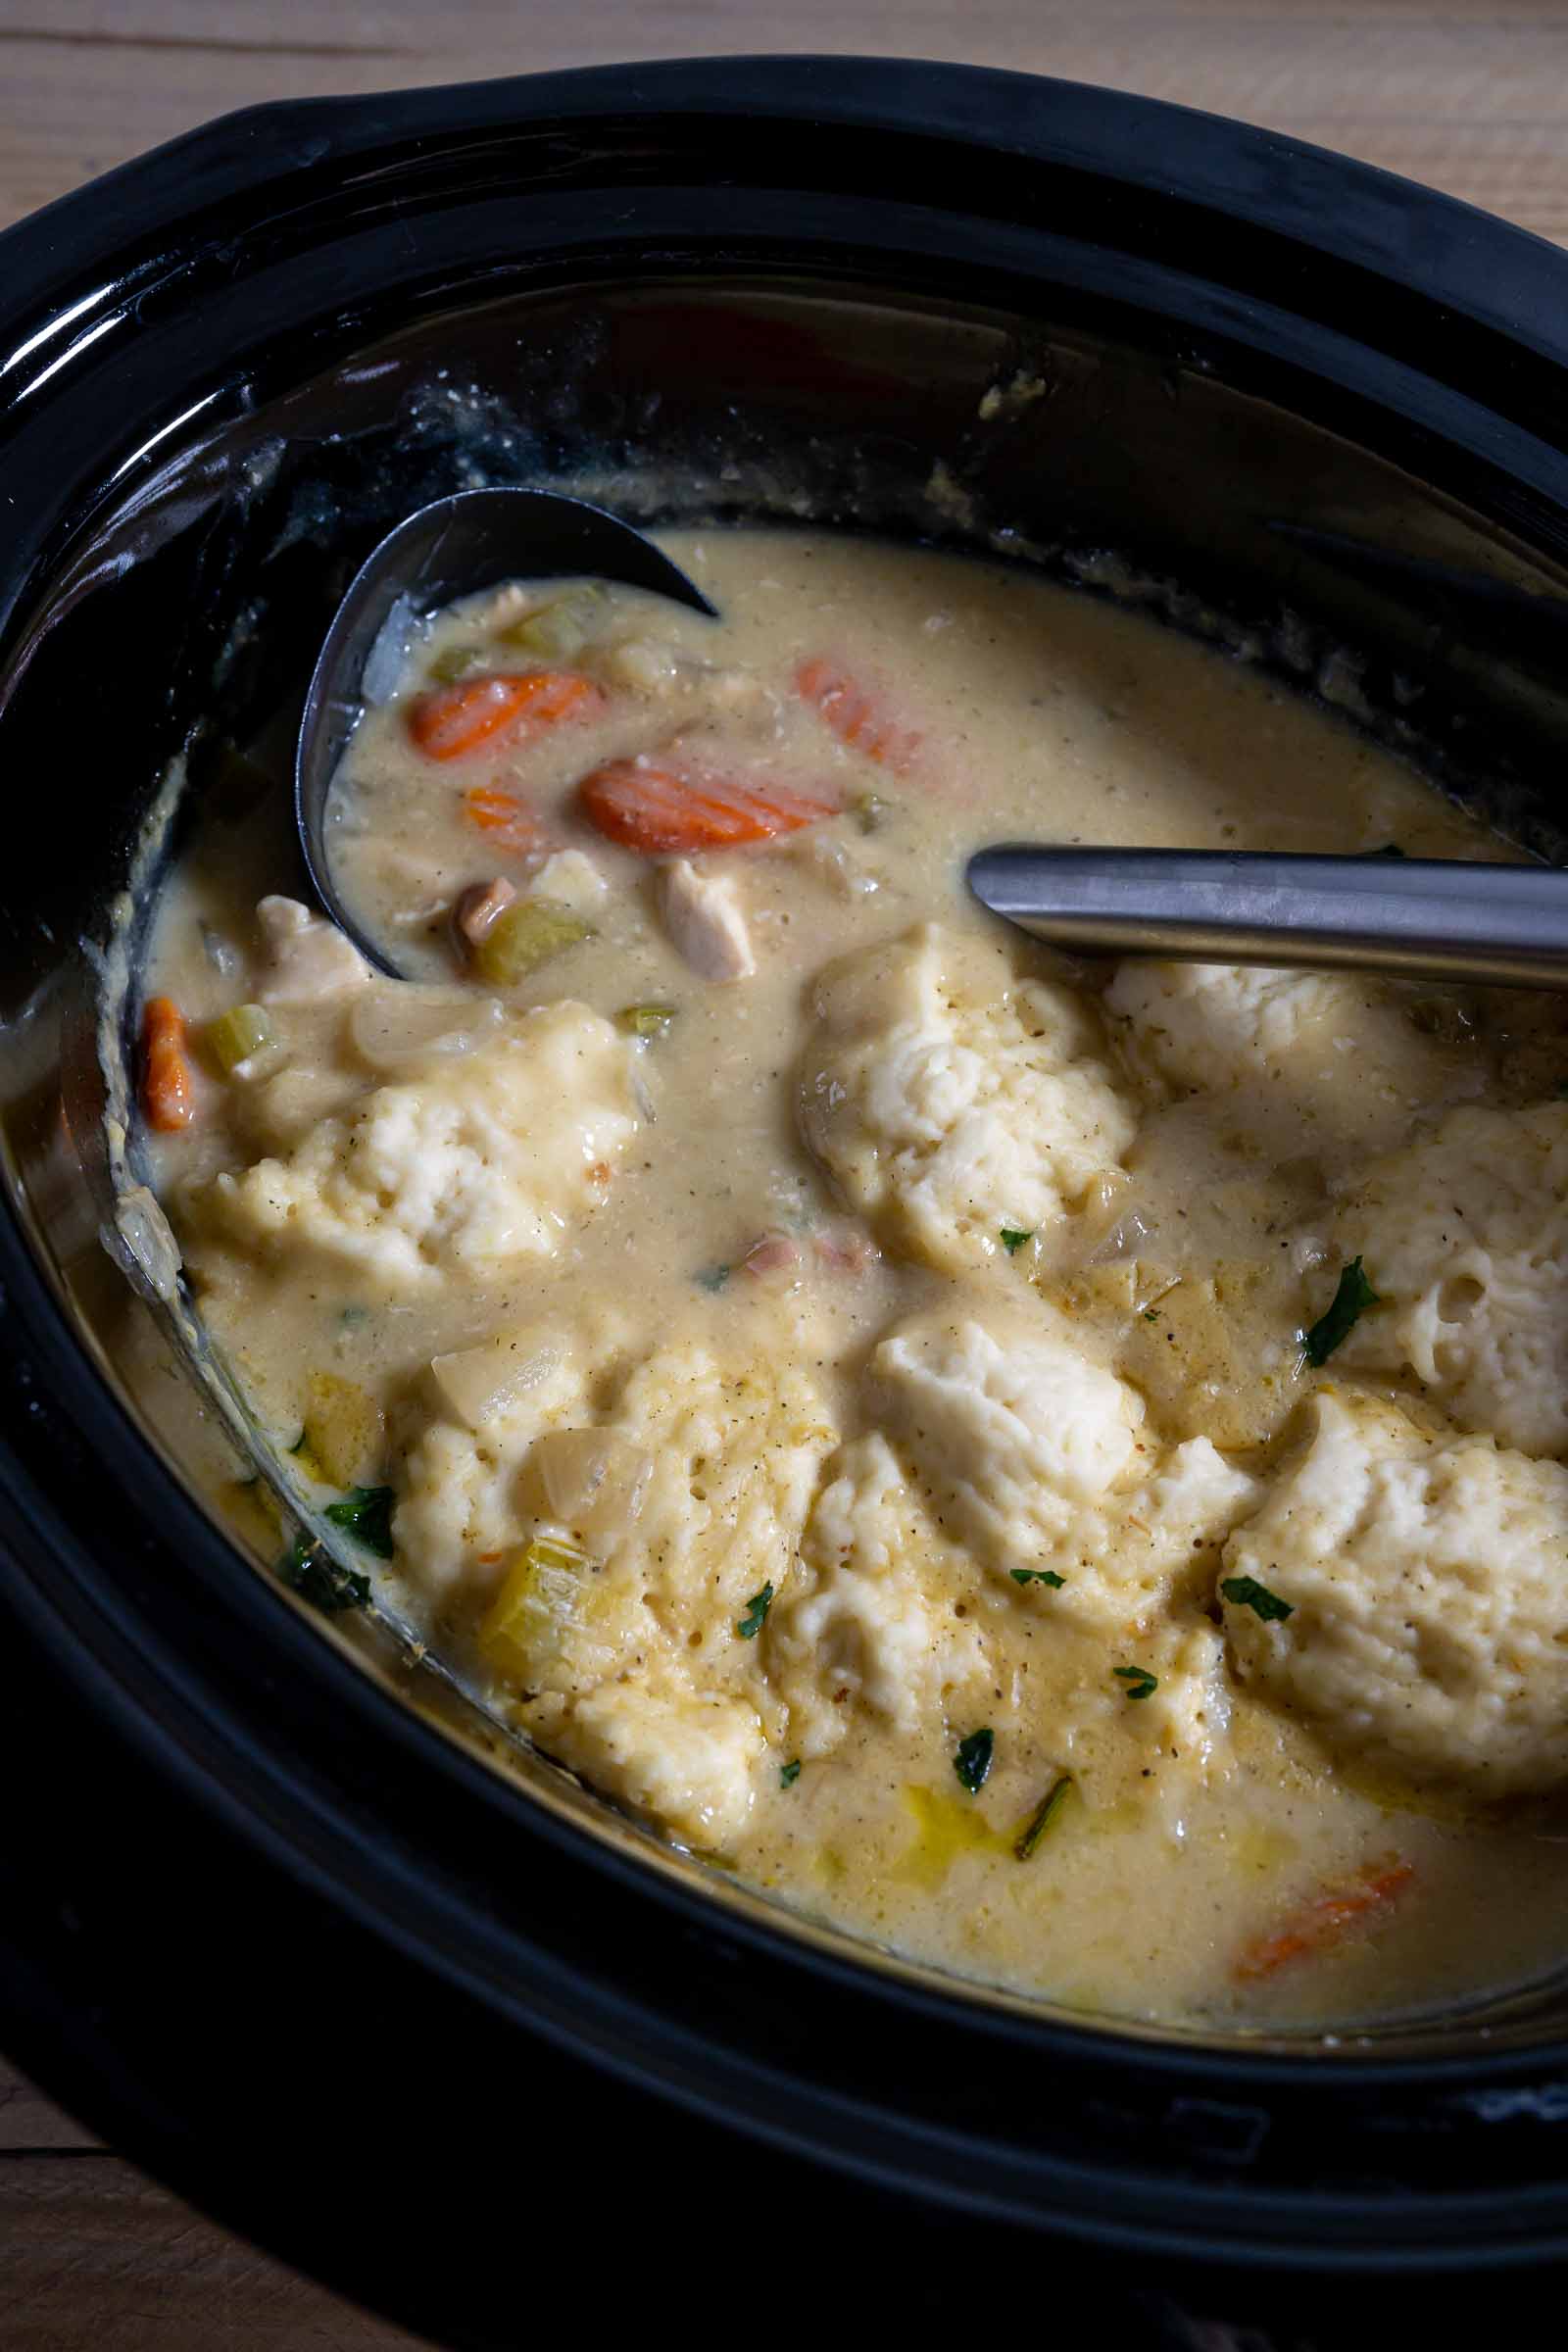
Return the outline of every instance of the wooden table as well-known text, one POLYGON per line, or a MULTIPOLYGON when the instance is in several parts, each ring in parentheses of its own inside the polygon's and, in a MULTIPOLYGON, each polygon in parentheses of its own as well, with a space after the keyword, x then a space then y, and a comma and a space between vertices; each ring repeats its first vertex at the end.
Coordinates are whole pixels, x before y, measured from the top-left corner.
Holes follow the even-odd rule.
MULTIPOLYGON (((1124 87, 1245 118, 1419 177, 1556 239, 1568 239, 1568 0, 792 0, 787 12, 748 0, 601 0, 580 11, 529 0, 316 0, 309 9, 232 0, 0 0, 0 225, 139 151, 213 115, 264 99, 404 86, 629 58, 789 49, 963 59, 1124 87)), ((215 2228, 96 2142, 0 2063, 0 2344, 15 2352, 259 2352, 297 2345, 405 2347, 415 2339, 343 2304, 215 2228)))

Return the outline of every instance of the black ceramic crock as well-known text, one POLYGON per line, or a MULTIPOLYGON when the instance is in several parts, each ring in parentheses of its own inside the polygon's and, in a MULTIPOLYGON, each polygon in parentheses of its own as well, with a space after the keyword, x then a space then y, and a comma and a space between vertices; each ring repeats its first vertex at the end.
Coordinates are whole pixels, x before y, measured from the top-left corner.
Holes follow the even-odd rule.
POLYGON ((1416 187, 1265 133, 1124 96, 974 70, 881 61, 749 59, 620 69, 238 114, 124 169, 0 237, 0 741, 10 851, 0 867, 0 1059, 14 1105, 0 1233, 1 2042, 65 2101, 217 2215, 450 2342, 512 2343, 565 2292, 606 2317, 633 2291, 679 2323, 735 2283, 767 2310, 851 2314, 858 2298, 1061 2292, 1112 2342, 1134 2328, 1122 2290, 1171 2285, 1191 2308, 1305 2324, 1480 2303, 1523 2315, 1568 2248, 1568 1989, 1557 1984, 1336 2048, 1226 2041, 1075 2019, 926 1976, 768 1911, 550 1783, 498 1774, 367 1675, 224 1544, 120 1394, 81 1318, 98 1211, 62 1150, 61 1091, 91 1102, 66 1035, 81 962, 165 760, 186 748, 194 792, 218 788, 221 750, 297 693, 339 586, 371 538, 419 498, 476 479, 587 478, 644 512, 812 517, 1002 549, 1281 665, 1536 843, 1556 841, 1567 724, 1559 656, 1568 530, 1568 262, 1532 238, 1416 187), (982 418, 985 389, 1023 377, 1042 395, 982 418))

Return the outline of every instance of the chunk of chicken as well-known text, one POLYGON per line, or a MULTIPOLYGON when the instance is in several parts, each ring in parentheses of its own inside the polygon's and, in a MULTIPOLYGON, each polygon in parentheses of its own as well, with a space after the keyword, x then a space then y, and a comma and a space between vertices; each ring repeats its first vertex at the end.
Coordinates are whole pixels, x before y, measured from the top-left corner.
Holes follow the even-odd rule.
POLYGON ((661 911, 667 934, 686 962, 706 980, 728 981, 753 976, 758 969, 748 925, 737 898, 733 878, 701 874, 687 859, 676 859, 663 870, 661 882, 661 911))
POLYGON ((313 1004, 368 982, 371 969, 348 938, 337 927, 287 897, 272 895, 260 901, 257 912, 268 959, 258 992, 262 1004, 278 1005, 313 1004))

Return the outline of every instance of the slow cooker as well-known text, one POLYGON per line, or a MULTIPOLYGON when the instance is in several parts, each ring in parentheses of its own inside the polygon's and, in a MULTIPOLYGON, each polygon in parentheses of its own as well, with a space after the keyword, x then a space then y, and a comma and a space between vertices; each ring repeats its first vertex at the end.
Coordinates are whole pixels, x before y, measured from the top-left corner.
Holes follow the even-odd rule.
POLYGON ((1568 527, 1568 262, 1540 241, 1423 189, 1264 132, 1113 93, 947 65, 755 58, 604 70, 238 114, 114 173, 0 238, 0 720, 11 848, 0 871, 0 1059, 9 1110, 0 1248, 0 1581, 7 1640, 0 2034, 14 2057, 105 2134, 229 2224, 445 2342, 513 2343, 564 2289, 597 2316, 736 2291, 841 2313, 1052 2290, 1112 2340, 1154 2340, 1174 2310, 1354 2330, 1550 2298, 1568 2244, 1568 1975, 1501 2000, 1316 2044, 1092 2020, 942 1977, 803 1921, 648 1837, 538 1760, 497 1760, 399 1668, 360 1660, 235 1553, 153 1438, 102 1344, 106 1207, 84 1144, 103 1108, 90 955, 170 761, 184 760, 187 795, 220 787, 222 750, 297 698, 338 593, 372 540, 419 500, 476 481, 567 479, 648 518, 810 519, 1000 551, 1261 658, 1420 760, 1440 784, 1549 856, 1561 838, 1568 527), (1047 396, 984 418, 981 394, 1022 372, 1047 396))

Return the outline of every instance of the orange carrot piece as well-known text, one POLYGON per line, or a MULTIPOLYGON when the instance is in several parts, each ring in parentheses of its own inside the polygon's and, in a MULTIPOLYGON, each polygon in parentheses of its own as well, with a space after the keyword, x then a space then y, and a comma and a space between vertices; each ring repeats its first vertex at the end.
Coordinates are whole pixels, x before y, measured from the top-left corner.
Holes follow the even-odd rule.
POLYGON ((800 662, 795 675, 796 690, 819 714, 838 739, 895 774, 906 774, 920 750, 921 735, 892 722, 874 698, 848 672, 820 656, 800 662))
POLYGON ((605 838, 645 854, 688 853, 752 844, 786 834, 837 812, 834 803, 779 784, 751 783, 681 773, 639 759, 613 761, 590 774, 580 786, 579 799, 584 815, 605 838))
POLYGON ((526 719, 531 731, 570 717, 585 716, 604 703, 603 693, 591 680, 574 671, 543 671, 484 675, 436 687, 417 698, 409 710, 409 730, 416 746, 430 758, 446 760, 469 753, 501 731, 526 719))
POLYGON ((1246 1945, 1234 1963, 1233 1974, 1238 1982, 1252 1982, 1267 1977, 1297 1959, 1315 1952, 1335 1942, 1352 1923, 1395 1899, 1415 1876, 1413 1864, 1394 1856, 1365 1868, 1351 1880, 1324 1887, 1278 1930, 1246 1945))
POLYGON ((143 1012, 141 1096, 143 1111, 149 1125, 158 1132, 178 1132, 191 1125, 197 1112, 193 1070, 185 1050, 186 1024, 175 1004, 167 996, 148 1000, 143 1012))
POLYGON ((543 847, 548 836, 542 822, 517 797, 493 785, 473 785, 464 793, 464 808, 466 819, 489 836, 498 847, 525 853, 543 847))

